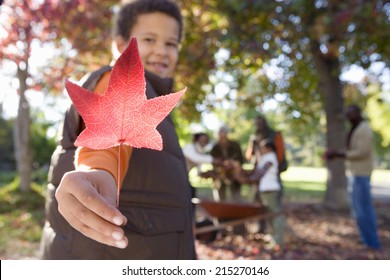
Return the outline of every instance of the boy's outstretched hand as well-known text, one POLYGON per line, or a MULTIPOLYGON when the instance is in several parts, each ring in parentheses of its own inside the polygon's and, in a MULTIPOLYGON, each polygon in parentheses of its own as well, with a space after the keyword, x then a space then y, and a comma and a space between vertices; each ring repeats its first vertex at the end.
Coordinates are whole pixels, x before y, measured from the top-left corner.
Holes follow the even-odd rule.
POLYGON ((58 202, 59 211, 72 227, 79 231, 86 236, 94 240, 107 245, 122 248, 127 247, 128 241, 124 234, 122 227, 127 223, 126 217, 115 207, 117 196, 117 188, 115 180, 108 171, 100 170, 91 170, 87 171, 75 171, 69 172, 64 175, 56 192, 56 198, 58 202))

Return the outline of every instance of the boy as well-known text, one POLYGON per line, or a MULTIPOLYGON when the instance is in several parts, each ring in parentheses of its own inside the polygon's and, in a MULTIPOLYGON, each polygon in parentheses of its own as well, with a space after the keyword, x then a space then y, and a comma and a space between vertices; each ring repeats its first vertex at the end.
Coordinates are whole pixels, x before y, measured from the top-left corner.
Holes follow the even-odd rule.
MULTIPOLYGON (((120 197, 119 208, 115 208, 117 148, 100 151, 79 148, 76 153, 76 163, 77 171, 67 172, 73 169, 72 165, 74 148, 73 143, 80 132, 79 127, 83 128, 83 122, 72 108, 66 115, 62 140, 53 157, 50 175, 49 194, 47 204, 47 218, 42 239, 43 258, 52 259, 191 259, 195 258, 194 242, 192 228, 192 214, 190 189, 185 162, 172 121, 169 116, 160 123, 157 128, 163 139, 163 150, 133 149, 127 146, 123 148, 121 161, 129 164, 123 170, 128 170, 123 180, 120 197), (59 183, 56 191, 54 187, 59 183)), ((160 95, 172 92, 172 80, 178 57, 178 50, 182 29, 182 20, 179 8, 174 2, 167 0, 136 0, 122 7, 117 16, 114 32, 114 45, 120 54, 125 49, 131 37, 136 37, 147 83, 146 95, 149 99, 160 95)), ((91 75, 84 86, 99 93, 105 91, 110 73, 110 68, 105 67, 100 72, 91 75)))

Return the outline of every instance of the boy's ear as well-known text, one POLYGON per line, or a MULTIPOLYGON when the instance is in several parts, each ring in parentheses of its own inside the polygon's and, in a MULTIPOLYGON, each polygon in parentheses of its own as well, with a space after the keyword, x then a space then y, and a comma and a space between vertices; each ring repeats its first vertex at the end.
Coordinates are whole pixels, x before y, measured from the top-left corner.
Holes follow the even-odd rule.
POLYGON ((118 51, 121 53, 126 49, 127 43, 128 42, 125 42, 121 36, 117 36, 115 40, 117 47, 118 51))
POLYGON ((114 55, 115 58, 118 58, 120 55, 126 48, 128 44, 128 42, 125 42, 121 36, 117 36, 113 42, 112 43, 112 51, 114 55))

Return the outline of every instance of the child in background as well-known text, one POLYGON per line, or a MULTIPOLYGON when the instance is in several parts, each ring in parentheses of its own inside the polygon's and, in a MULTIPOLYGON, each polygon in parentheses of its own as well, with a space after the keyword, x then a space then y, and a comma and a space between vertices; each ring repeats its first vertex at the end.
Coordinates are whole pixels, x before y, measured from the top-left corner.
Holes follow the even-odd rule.
MULTIPOLYGON (((81 147, 76 150, 76 171, 72 171, 75 152, 74 142, 85 125, 73 107, 66 114, 59 144, 52 157, 46 206, 46 221, 43 232, 41 246, 43 259, 194 259, 195 255, 190 187, 188 179, 185 161, 171 117, 167 117, 156 127, 163 139, 163 150, 133 149, 127 146, 123 147, 121 162, 126 162, 122 172, 124 176, 118 210, 115 206, 116 188, 117 148, 96 151, 81 147)), ((173 76, 177 64, 182 28, 182 19, 179 7, 171 0, 135 0, 123 6, 117 15, 114 30, 114 53, 120 54, 124 51, 131 37, 136 37, 142 62, 145 69, 147 99, 172 92, 173 76)), ((112 67, 104 67, 99 71, 92 73, 82 87, 100 93, 105 92, 112 67)))
POLYGON ((251 184, 257 183, 258 189, 257 191, 263 204, 268 207, 271 212, 275 214, 271 219, 272 233, 273 240, 270 245, 272 247, 278 247, 283 244, 284 226, 284 217, 279 212, 281 211, 282 207, 280 196, 281 188, 278 177, 278 161, 273 142, 269 139, 263 139, 259 144, 260 159, 257 164, 251 172, 247 172, 242 170, 239 163, 234 163, 234 175, 236 179, 242 183, 251 184))
POLYGON ((196 167, 199 175, 202 172, 201 167, 202 164, 209 164, 213 163, 213 157, 207 153, 207 148, 210 140, 209 135, 203 132, 193 134, 193 142, 188 144, 183 147, 183 153, 186 158, 187 168, 189 173, 192 168, 196 167))

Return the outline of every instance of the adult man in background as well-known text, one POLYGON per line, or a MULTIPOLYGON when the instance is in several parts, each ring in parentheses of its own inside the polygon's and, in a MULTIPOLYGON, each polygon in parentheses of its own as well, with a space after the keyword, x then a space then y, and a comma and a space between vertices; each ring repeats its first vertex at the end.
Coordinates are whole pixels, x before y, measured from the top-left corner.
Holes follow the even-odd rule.
MULTIPOLYGON (((238 162, 242 165, 244 163, 244 159, 241 148, 238 142, 234 141, 228 137, 229 130, 226 126, 222 126, 219 130, 218 135, 218 141, 213 147, 210 153, 214 158, 222 162, 226 160, 233 160, 238 162)), ((217 170, 219 170, 221 174, 220 173, 219 200, 227 200, 227 187, 230 186, 231 192, 232 200, 237 201, 241 200, 241 196, 240 191, 241 183, 234 179, 232 170, 229 170, 223 167, 218 167, 217 170)))
POLYGON ((345 158, 349 170, 351 174, 352 184, 352 211, 358 227, 362 241, 368 248, 377 249, 381 248, 377 232, 377 226, 376 215, 370 191, 371 188, 370 181, 371 174, 373 170, 374 159, 373 140, 374 142, 373 132, 368 123, 363 119, 360 108, 356 105, 351 105, 346 108, 346 117, 350 123, 351 127, 347 135, 346 144, 346 151, 338 151, 328 150, 325 155, 328 160, 338 157, 345 158))

